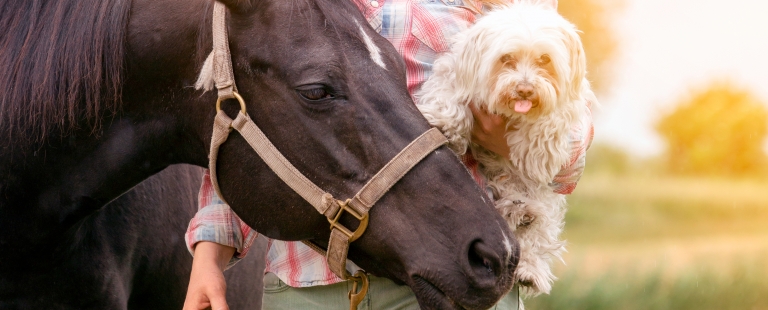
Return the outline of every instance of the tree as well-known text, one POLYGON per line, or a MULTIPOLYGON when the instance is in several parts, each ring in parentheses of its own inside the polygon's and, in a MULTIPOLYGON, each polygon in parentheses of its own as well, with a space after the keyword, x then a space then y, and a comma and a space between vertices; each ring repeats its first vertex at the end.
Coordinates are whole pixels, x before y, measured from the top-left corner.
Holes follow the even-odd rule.
POLYGON ((666 156, 668 167, 672 172, 686 174, 724 175, 733 176, 751 174, 761 170, 766 161, 766 155, 762 149, 768 132, 768 108, 749 92, 737 88, 728 83, 712 83, 710 86, 693 94, 690 99, 682 101, 673 112, 663 117, 657 124, 656 129, 667 142, 666 156))
POLYGON ((576 25, 578 29, 582 31, 581 36, 587 58, 589 72, 588 77, 592 84, 594 90, 599 93, 609 89, 613 74, 613 61, 617 52, 618 44, 615 33, 612 29, 612 17, 623 8, 624 0, 560 0, 558 6, 558 11, 567 19, 576 25))

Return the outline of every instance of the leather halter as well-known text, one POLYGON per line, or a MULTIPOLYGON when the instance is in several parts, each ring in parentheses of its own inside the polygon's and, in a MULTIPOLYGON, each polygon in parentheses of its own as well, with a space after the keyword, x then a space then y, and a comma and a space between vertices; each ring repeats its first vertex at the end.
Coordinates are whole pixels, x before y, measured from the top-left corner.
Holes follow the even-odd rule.
MULTIPOLYGON (((226 6, 216 0, 214 7, 213 18, 213 74, 215 86, 218 90, 218 99, 216 105, 217 112, 214 122, 209 158, 209 166, 211 179, 214 189, 221 199, 225 201, 217 182, 216 164, 219 146, 225 142, 232 129, 236 129, 262 159, 284 182, 328 219, 331 231, 326 257, 330 270, 341 279, 352 279, 358 281, 359 277, 352 277, 346 269, 346 260, 349 244, 361 236, 367 227, 369 211, 380 198, 412 168, 433 151, 448 141, 436 128, 428 130, 409 144, 364 185, 355 196, 344 201, 335 199, 331 194, 321 189, 302 174, 282 155, 250 118, 247 113, 244 99, 238 94, 235 83, 228 41, 226 21, 226 6), (242 109, 234 120, 220 109, 220 103, 227 99, 237 99, 242 109), (343 212, 348 212, 361 222, 354 232, 337 222, 343 212)), ((315 251, 326 252, 316 246, 311 246, 315 251)))

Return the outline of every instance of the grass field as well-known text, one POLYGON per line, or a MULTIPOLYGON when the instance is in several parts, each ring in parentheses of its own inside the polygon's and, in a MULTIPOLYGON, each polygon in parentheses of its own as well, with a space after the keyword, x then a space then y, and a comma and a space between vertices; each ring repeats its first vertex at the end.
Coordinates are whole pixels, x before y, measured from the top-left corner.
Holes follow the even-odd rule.
POLYGON ((768 181, 740 181, 716 179, 670 177, 654 177, 652 173, 612 174, 591 173, 587 171, 569 202, 564 238, 568 241, 568 253, 565 258, 566 264, 558 263, 555 268, 559 278, 551 294, 527 299, 525 303, 528 309, 768 309, 768 181))

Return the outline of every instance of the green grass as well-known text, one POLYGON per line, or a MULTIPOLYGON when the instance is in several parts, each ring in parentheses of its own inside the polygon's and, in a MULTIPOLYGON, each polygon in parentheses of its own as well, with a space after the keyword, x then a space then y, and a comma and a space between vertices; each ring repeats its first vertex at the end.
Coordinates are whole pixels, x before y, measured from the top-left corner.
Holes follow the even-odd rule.
POLYGON ((526 309, 551 309, 628 310, 635 309, 639 310, 656 309, 662 310, 693 309, 701 310, 708 309, 768 309, 768 283, 764 267, 754 261, 739 266, 727 274, 722 274, 710 269, 700 269, 693 267, 678 274, 670 280, 661 270, 626 275, 627 271, 608 270, 601 276, 587 281, 577 272, 569 272, 556 283, 551 295, 532 298, 525 301, 526 309), (617 278, 614 273, 626 274, 617 278))
POLYGON ((654 177, 651 173, 626 175, 586 173, 569 202, 564 238, 569 242, 565 265, 558 264, 554 272, 560 277, 551 294, 525 300, 528 309, 768 309, 768 182, 756 180, 705 179, 674 177, 654 177))
POLYGON ((658 178, 650 176, 637 177, 602 175, 585 175, 574 193, 569 199, 569 209, 566 219, 565 239, 589 243, 622 242, 661 238, 698 237, 706 235, 737 234, 755 234, 768 233, 768 182, 716 180, 685 178, 658 178))

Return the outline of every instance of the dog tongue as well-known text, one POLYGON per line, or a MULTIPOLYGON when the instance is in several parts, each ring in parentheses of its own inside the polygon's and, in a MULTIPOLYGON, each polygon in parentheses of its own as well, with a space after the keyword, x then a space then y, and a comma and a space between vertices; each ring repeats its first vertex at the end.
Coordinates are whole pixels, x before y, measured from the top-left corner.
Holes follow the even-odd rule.
POLYGON ((532 106, 532 102, 529 100, 517 100, 515 104, 515 110, 516 112, 525 114, 530 110, 532 106))

